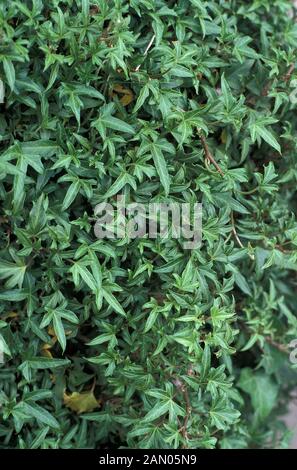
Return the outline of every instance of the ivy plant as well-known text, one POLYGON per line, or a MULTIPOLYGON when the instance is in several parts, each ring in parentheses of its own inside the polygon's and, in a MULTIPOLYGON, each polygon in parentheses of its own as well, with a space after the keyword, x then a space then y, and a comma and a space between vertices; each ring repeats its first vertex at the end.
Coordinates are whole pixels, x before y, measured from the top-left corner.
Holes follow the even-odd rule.
POLYGON ((297 379, 295 365, 290 362, 290 344, 297 336, 296 293, 297 252, 296 189, 297 174, 296 105, 295 101, 297 24, 295 11, 290 0, 21 0, 0 1, 0 285, 0 342, 4 357, 0 367, 0 446, 6 448, 205 448, 287 447, 291 435, 279 418, 285 411, 297 379), (179 238, 96 238, 94 231, 96 204, 114 201, 120 193, 128 203, 203 203, 202 245, 187 251, 179 238))

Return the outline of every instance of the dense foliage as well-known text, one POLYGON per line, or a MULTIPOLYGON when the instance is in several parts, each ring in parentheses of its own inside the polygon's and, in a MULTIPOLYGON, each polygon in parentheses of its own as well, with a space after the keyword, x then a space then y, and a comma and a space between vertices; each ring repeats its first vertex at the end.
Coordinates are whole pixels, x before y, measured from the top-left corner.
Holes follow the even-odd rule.
POLYGON ((2 447, 45 448, 115 447, 152 448, 231 448, 287 446, 289 435, 277 417, 285 411, 297 375, 289 359, 289 344, 297 335, 296 296, 297 248, 296 214, 297 146, 295 138, 297 119, 294 89, 297 29, 291 2, 286 0, 46 0, 0 1, 0 170, 1 229, 0 262, 0 331, 5 354, 0 369, 0 439, 2 447), (97 239, 94 234, 94 207, 102 201, 113 201, 117 194, 125 194, 127 202, 203 202, 203 237, 201 249, 185 250, 179 239, 97 239))

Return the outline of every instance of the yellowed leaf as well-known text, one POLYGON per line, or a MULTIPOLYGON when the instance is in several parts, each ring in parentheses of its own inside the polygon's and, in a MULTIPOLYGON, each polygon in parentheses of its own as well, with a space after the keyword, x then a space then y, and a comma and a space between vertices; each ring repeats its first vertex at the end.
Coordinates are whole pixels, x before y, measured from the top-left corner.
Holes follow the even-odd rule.
POLYGON ((221 134, 221 141, 224 145, 227 141, 227 134, 225 130, 226 129, 224 129, 221 134))
POLYGON ((48 327, 48 331, 47 329, 49 335, 52 336, 51 341, 50 343, 44 343, 41 348, 41 352, 42 356, 50 358, 53 358, 53 356, 50 350, 54 346, 57 341, 57 338, 54 331, 52 327, 48 327))
POLYGON ((49 326, 47 330, 49 335, 54 337, 55 339, 56 337, 56 335, 54 330, 53 327, 49 326))
POLYGON ((131 94, 126 94, 120 99, 120 103, 121 102, 123 106, 127 106, 128 105, 133 101, 134 97, 131 91, 131 94))
POLYGON ((5 321, 6 320, 10 318, 16 318, 18 317, 18 313, 13 311, 12 311, 8 313, 3 315, 1 318, 1 320, 5 321))
POLYGON ((53 346, 55 344, 44 343, 41 349, 41 352, 42 356, 50 358, 53 358, 52 354, 50 350, 53 346))
POLYGON ((96 408, 100 406, 99 402, 94 395, 93 390, 88 391, 84 392, 78 393, 80 392, 74 392, 69 395, 65 392, 63 396, 64 400, 64 404, 72 410, 79 414, 85 412, 91 411, 96 408))
MULTIPOLYGON (((57 337, 54 330, 50 325, 47 330, 49 335, 53 338, 51 338, 51 343, 44 343, 41 348, 41 353, 44 357, 53 358, 53 356, 50 350, 54 346, 57 341, 57 337)), ((68 330, 64 332, 66 333, 64 334, 68 335, 72 333, 70 330, 68 330)))
POLYGON ((119 84, 115 84, 113 87, 112 94, 112 96, 119 95, 124 95, 122 96, 121 96, 120 101, 124 107, 128 105, 133 101, 134 97, 134 96, 131 90, 119 84))

